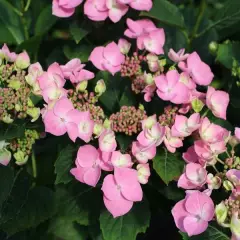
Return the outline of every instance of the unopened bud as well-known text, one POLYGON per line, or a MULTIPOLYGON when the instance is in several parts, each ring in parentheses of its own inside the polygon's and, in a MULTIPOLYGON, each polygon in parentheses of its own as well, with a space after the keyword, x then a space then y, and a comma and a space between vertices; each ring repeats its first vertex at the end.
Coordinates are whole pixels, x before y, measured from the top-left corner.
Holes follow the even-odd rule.
POLYGON ((99 96, 101 96, 106 90, 106 86, 104 80, 103 81, 102 79, 98 81, 95 87, 95 93, 99 96))
POLYGON ((25 50, 24 52, 23 52, 18 55, 15 63, 17 68, 22 69, 26 69, 30 64, 30 60, 29 56, 25 50))
POLYGON ((82 81, 79 83, 78 84, 76 87, 77 92, 84 92, 86 89, 88 85, 88 81, 82 81))
POLYGON ((204 104, 201 100, 198 99, 198 98, 194 98, 196 99, 193 99, 191 103, 193 110, 197 113, 201 112, 202 108, 203 110, 204 104))

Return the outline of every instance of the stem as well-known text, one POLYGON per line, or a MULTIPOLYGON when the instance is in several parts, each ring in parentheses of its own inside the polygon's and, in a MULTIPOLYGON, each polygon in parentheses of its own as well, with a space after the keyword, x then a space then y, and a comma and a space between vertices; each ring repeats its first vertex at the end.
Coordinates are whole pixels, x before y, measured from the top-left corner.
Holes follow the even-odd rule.
POLYGON ((212 166, 217 173, 219 173, 219 172, 215 165, 212 165, 212 166))
POLYGON ((228 151, 226 149, 226 154, 227 154, 230 159, 231 157, 228 151))
POLYGON ((29 35, 27 25, 26 20, 24 16, 24 10, 25 12, 24 6, 24 2, 25 1, 21 0, 22 9, 21 22, 23 26, 24 34, 24 35, 27 41, 29 39, 29 35))
POLYGON ((33 149, 32 151, 32 165, 33 177, 36 178, 37 178, 37 168, 35 154, 33 149))
POLYGON ((24 12, 27 12, 30 6, 31 2, 31 0, 28 0, 24 9, 24 12))
POLYGON ((207 115, 210 110, 208 109, 207 109, 202 116, 203 119, 206 115, 207 115))
POLYGON ((225 165, 225 164, 222 160, 217 157, 217 161, 222 164, 225 165))

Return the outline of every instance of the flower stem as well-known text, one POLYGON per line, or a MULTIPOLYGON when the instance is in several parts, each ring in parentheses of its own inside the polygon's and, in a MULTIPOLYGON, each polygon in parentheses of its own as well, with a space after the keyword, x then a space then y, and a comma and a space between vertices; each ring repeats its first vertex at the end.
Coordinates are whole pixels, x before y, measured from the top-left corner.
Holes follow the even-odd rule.
POLYGON ((215 165, 212 165, 212 166, 217 173, 219 173, 219 172, 215 165))
POLYGON ((36 178, 37 178, 37 168, 35 154, 33 149, 32 151, 32 165, 33 177, 36 178))
POLYGON ((208 109, 207 109, 202 116, 203 119, 206 115, 207 115, 210 110, 208 109))
POLYGON ((30 6, 31 2, 31 0, 28 0, 24 9, 25 12, 27 12, 30 6))
POLYGON ((217 158, 217 161, 222 164, 225 165, 225 164, 221 159, 217 158))

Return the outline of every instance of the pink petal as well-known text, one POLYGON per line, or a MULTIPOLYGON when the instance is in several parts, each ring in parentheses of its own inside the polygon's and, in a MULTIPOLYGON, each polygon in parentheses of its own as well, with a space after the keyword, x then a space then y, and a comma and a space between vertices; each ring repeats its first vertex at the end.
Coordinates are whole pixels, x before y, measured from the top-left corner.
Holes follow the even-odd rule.
POLYGON ((103 71, 104 69, 102 65, 103 59, 104 47, 96 47, 92 52, 90 55, 89 59, 93 64, 97 69, 98 67, 98 69, 103 71))
POLYGON ((96 166, 98 167, 92 167, 88 169, 85 173, 83 177, 85 183, 91 186, 95 187, 97 184, 99 180, 101 175, 101 171, 100 167, 96 166))
POLYGON ((184 218, 183 223, 185 231, 187 232, 189 236, 198 235, 202 233, 206 230, 208 226, 208 222, 204 221, 205 220, 200 220, 196 217, 192 216, 188 216, 184 218))
POLYGON ((96 148, 91 145, 84 145, 79 148, 77 155, 77 160, 80 166, 83 167, 88 167, 88 168, 93 166, 97 160, 99 156, 99 153, 96 148))
POLYGON ((120 198, 121 198, 121 194, 120 189, 117 184, 113 175, 111 173, 104 178, 103 184, 101 189, 103 192, 105 197, 106 197, 110 200, 116 200, 120 198))
POLYGON ((65 117, 69 111, 73 110, 74 108, 72 103, 68 98, 64 97, 62 97, 62 98, 58 100, 54 106, 53 111, 55 115, 61 118, 65 118, 65 117))

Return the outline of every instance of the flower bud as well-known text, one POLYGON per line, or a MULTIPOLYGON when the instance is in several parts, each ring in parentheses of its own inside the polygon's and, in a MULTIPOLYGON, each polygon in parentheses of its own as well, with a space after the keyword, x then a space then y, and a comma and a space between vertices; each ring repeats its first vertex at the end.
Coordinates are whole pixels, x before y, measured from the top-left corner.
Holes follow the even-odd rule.
POLYGON ((154 79, 152 74, 148 73, 145 72, 143 76, 144 76, 144 80, 147 85, 152 85, 154 83, 154 79))
POLYGON ((220 225, 223 225, 227 217, 228 211, 228 210, 223 201, 220 204, 216 205, 215 209, 215 213, 217 221, 220 225))
POLYGON ((128 54, 129 51, 131 47, 131 43, 130 43, 126 40, 121 38, 120 40, 119 38, 118 45, 118 46, 122 54, 128 54))
POLYGON ((18 112, 20 112, 22 108, 20 104, 15 104, 15 110, 18 112))
POLYGON ((204 104, 201 100, 198 99, 198 98, 194 98, 196 99, 193 99, 191 103, 193 110, 197 113, 201 112, 202 108, 203 110, 204 104))
POLYGON ((234 146, 236 146, 240 143, 238 139, 234 136, 231 136, 228 142, 231 147, 234 148, 236 147, 234 146))
POLYGON ((15 120, 12 119, 10 115, 7 115, 3 117, 2 120, 4 123, 10 124, 15 120))
POLYGON ((227 180, 226 179, 223 183, 223 187, 228 191, 232 191, 234 188, 233 184, 229 181, 227 180))
POLYGON ((32 118, 31 122, 35 122, 39 117, 41 112, 40 113, 40 108, 29 108, 27 109, 27 113, 31 118, 32 116, 32 118))
POLYGON ((1 164, 5 166, 7 166, 9 163, 11 159, 11 152, 4 148, 2 149, 0 149, 0 164, 1 164))
POLYGON ((145 110, 144 106, 141 104, 140 103, 138 108, 143 111, 145 110))
POLYGON ((218 43, 214 41, 210 42, 210 43, 208 47, 209 47, 209 50, 212 55, 216 55, 218 48, 218 43))
POLYGON ((14 89, 15 90, 19 90, 22 84, 21 83, 19 80, 12 80, 8 83, 8 87, 14 89))
POLYGON ((24 69, 26 69, 30 64, 30 60, 29 56, 25 50, 24 52, 20 53, 17 57, 15 63, 17 68, 24 69))
POLYGON ((166 59, 163 59, 159 60, 159 65, 160 67, 164 67, 167 63, 167 60, 166 59))
POLYGON ((142 121, 142 128, 145 129, 146 128, 147 129, 151 129, 153 125, 157 122, 156 117, 156 115, 151 115, 153 116, 150 116, 146 119, 142 121))
POLYGON ((20 166, 25 164, 28 160, 28 156, 26 156, 25 157, 24 152, 22 152, 21 150, 15 153, 13 154, 15 155, 13 155, 16 160, 16 164, 20 166))
POLYGON ((102 79, 98 81, 95 87, 95 93, 99 96, 101 96, 106 90, 106 86, 104 80, 103 81, 102 79))
POLYGON ((107 129, 111 129, 112 121, 108 119, 105 119, 104 123, 103 124, 104 128, 107 129))
POLYGON ((151 72, 157 72, 160 68, 158 58, 158 56, 154 54, 151 53, 147 55, 147 61, 149 69, 151 72))
POLYGON ((96 137, 99 137, 103 131, 104 129, 103 125, 101 124, 96 123, 94 126, 93 132, 95 136, 96 134, 96 137))
POLYGON ((76 88, 77 92, 84 92, 86 89, 88 85, 88 81, 84 80, 86 81, 82 81, 77 84, 76 88))
POLYGON ((219 189, 221 186, 221 182, 222 182, 221 178, 217 177, 219 176, 214 176, 214 175, 210 173, 210 174, 207 175, 207 181, 209 190, 210 189, 219 189))
POLYGON ((149 164, 139 164, 137 165, 138 177, 138 181, 142 184, 146 184, 148 181, 148 179, 150 175, 150 171, 149 164))
POLYGON ((236 212, 233 212, 230 225, 230 228, 233 235, 233 238, 231 239, 240 239, 240 219, 238 215, 238 211, 234 211, 236 212))

